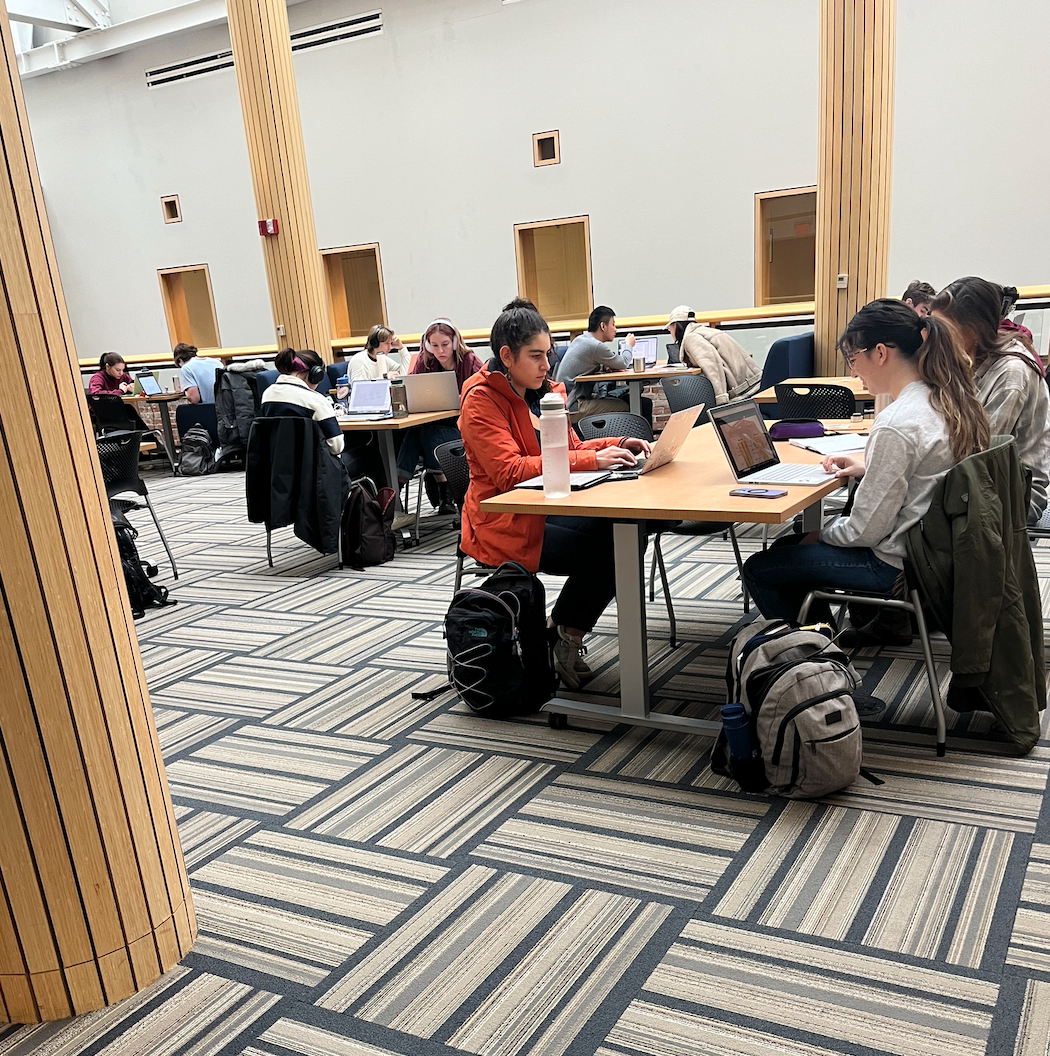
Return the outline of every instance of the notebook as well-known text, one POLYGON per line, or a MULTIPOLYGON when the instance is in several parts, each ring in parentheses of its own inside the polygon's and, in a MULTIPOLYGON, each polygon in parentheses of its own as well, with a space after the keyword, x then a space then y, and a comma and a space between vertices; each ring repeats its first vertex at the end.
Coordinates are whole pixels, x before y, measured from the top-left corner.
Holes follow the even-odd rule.
POLYGON ((744 484, 808 485, 813 486, 820 485, 834 479, 834 475, 826 473, 819 465, 781 463, 758 406, 754 401, 746 400, 709 409, 708 413, 723 451, 737 480, 744 484))
POLYGON ((826 456, 833 455, 863 452, 866 446, 867 434, 851 433, 853 434, 832 435, 821 437, 790 439, 790 444, 799 448, 826 456))
MULTIPOLYGON (((595 470, 593 471, 585 471, 571 472, 569 476, 570 482, 570 487, 572 491, 584 490, 610 478, 612 474, 607 470, 595 470)), ((514 488, 523 489, 543 489, 543 477, 540 475, 517 484, 514 488)))

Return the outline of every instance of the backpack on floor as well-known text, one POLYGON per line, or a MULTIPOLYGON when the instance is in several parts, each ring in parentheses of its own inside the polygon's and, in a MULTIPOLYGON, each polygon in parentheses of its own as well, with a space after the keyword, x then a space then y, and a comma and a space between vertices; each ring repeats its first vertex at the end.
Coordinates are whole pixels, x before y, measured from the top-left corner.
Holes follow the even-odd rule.
POLYGON ((205 475, 215 471, 215 449, 210 436, 204 427, 197 425, 189 428, 181 438, 181 455, 179 463, 179 473, 184 476, 205 475))
POLYGON ((175 604, 177 600, 170 598, 167 589, 152 582, 150 577, 155 577, 158 571, 157 566, 140 559, 135 542, 137 531, 127 523, 114 523, 114 529, 134 620, 143 617, 147 608, 175 604))
POLYGON ((352 483, 341 513, 339 536, 339 568, 346 566, 359 571, 367 567, 381 564, 393 559, 397 539, 392 529, 395 507, 395 492, 390 488, 377 489, 371 479, 363 478, 352 483))
MULTIPOLYGON (((861 773, 862 741, 860 723, 852 694, 861 681, 846 655, 822 630, 800 628, 781 620, 758 620, 742 630, 732 642, 727 671, 728 702, 741 704, 749 716, 754 743, 759 747, 767 793, 793 799, 817 798, 848 787, 861 773)), ((722 736, 712 754, 712 767, 719 772, 733 772, 723 766, 729 761, 722 736)))
POLYGON ((474 712, 488 717, 501 718, 534 712, 554 696, 556 684, 546 623, 545 591, 540 580, 516 563, 504 563, 478 588, 462 589, 455 594, 445 619, 448 676, 453 688, 474 712))

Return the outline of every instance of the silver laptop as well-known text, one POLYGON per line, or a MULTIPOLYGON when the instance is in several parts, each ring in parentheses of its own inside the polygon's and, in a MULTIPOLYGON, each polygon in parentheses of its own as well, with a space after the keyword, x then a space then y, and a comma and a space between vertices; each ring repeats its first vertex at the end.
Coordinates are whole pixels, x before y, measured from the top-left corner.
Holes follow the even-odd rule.
POLYGON ((425 413, 459 409, 460 401, 457 379, 455 371, 441 371, 406 375, 403 380, 406 392, 408 412, 413 413, 425 413))
POLYGON ((640 356, 644 357, 646 369, 651 369, 656 366, 658 353, 658 338, 653 336, 636 338, 634 348, 630 349, 623 340, 620 344, 620 352, 630 352, 632 357, 640 356))
POLYGON ((835 478, 817 465, 784 463, 780 461, 760 410, 755 402, 748 400, 709 409, 708 413, 720 443, 737 480, 742 484, 779 485, 820 485, 835 478))
POLYGON ((634 476, 647 474, 673 461, 677 456, 703 409, 703 404, 674 413, 671 415, 659 437, 653 445, 648 458, 639 458, 634 466, 622 467, 612 471, 612 477, 634 476))

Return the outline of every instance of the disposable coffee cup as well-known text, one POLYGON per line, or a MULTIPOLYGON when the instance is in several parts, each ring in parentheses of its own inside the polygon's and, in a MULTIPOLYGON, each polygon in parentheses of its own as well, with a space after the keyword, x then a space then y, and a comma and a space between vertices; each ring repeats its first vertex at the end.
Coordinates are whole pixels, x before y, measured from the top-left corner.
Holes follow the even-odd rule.
POLYGON ((633 358, 633 368, 634 372, 639 373, 644 372, 645 368, 645 359, 644 355, 635 355, 633 358))

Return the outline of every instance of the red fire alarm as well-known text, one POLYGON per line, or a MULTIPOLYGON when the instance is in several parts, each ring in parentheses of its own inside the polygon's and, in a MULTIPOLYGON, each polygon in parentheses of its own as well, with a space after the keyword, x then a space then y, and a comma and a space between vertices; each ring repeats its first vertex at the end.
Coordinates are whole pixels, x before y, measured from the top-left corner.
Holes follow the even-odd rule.
POLYGON ((258 220, 258 227, 260 236, 273 236, 278 234, 278 221, 275 219, 258 220))

